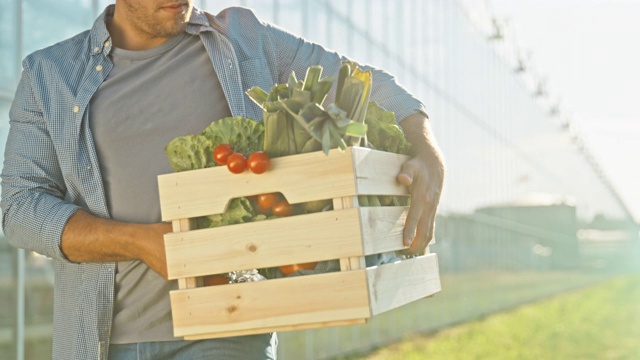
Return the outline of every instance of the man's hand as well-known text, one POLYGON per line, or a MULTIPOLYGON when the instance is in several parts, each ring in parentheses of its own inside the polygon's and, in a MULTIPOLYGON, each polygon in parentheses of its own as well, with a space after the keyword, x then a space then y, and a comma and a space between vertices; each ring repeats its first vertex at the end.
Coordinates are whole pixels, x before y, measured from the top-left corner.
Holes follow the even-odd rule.
POLYGON ((165 279, 168 278, 166 258, 166 253, 164 243, 164 234, 171 232, 171 225, 167 223, 149 224, 150 232, 149 241, 144 242, 145 249, 142 250, 137 256, 138 259, 142 261, 153 270, 165 279))
POLYGON ((423 252, 434 236, 436 213, 444 182, 445 166, 429 127, 427 117, 421 114, 414 114, 400 123, 414 150, 415 156, 403 164, 397 179, 400 183, 408 187, 411 195, 411 203, 405 224, 403 239, 405 246, 409 246, 408 253, 415 254, 423 252))
POLYGON ((64 229, 61 241, 61 249, 69 261, 78 262, 109 262, 139 260, 143 262, 162 277, 167 279, 166 255, 164 245, 164 234, 171 232, 171 224, 166 223, 144 224, 125 223, 101 218, 79 209, 71 216, 64 229))

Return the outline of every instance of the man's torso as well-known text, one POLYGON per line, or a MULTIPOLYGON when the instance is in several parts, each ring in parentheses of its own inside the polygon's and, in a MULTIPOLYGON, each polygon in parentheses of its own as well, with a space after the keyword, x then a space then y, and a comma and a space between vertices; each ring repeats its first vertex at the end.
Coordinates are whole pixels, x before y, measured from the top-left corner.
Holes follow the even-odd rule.
MULTIPOLYGON (((89 108, 89 122, 96 148, 109 211, 112 219, 125 222, 152 223, 161 221, 157 181, 157 175, 172 172, 164 152, 165 145, 175 137, 199 133, 214 120, 231 115, 210 59, 199 37, 194 35, 182 34, 153 49, 142 51, 130 51, 114 48, 110 55, 114 66, 92 99, 89 108)), ((115 285, 115 297, 111 343, 121 343, 173 340, 171 317, 168 292, 176 287, 175 281, 166 281, 140 261, 118 262, 115 285)))

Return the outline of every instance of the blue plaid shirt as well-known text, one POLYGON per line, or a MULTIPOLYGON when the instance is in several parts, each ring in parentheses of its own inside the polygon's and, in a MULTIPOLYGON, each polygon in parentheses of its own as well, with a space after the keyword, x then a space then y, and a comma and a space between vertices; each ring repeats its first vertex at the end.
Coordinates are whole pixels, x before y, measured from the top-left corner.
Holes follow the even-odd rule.
MULTIPOLYGON (((5 236, 12 245, 45 255, 53 259, 55 278, 54 303, 53 359, 104 359, 108 350, 114 294, 115 263, 74 263, 65 258, 60 246, 62 231, 68 219, 77 209, 82 208, 98 216, 109 217, 96 151, 88 124, 88 104, 113 66, 109 54, 113 47, 105 23, 105 17, 113 13, 113 6, 109 6, 88 31, 27 56, 23 62, 23 72, 10 113, 10 128, 2 174, 2 194, 1 203, 5 236)), ((343 58, 274 26, 259 21, 249 9, 229 8, 215 16, 195 9, 186 30, 190 34, 199 35, 208 52, 233 115, 261 119, 262 112, 243 92, 254 85, 269 90, 273 84, 286 82, 291 71, 295 71, 298 78, 303 78, 308 65, 323 65, 325 75, 336 73, 343 58)), ((424 106, 399 86, 389 74, 374 69, 372 100, 395 112, 399 120, 416 112, 425 112, 424 106)))

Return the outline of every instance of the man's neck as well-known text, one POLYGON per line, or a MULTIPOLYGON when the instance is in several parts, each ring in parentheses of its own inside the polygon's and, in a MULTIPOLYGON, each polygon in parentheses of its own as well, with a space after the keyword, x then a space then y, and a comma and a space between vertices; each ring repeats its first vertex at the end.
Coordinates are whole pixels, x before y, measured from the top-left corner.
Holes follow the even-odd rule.
POLYGON ((121 49, 137 51, 150 49, 160 45, 168 40, 168 38, 158 37, 150 36, 152 35, 145 36, 134 30, 132 30, 120 23, 115 18, 111 18, 106 24, 113 46, 121 49))

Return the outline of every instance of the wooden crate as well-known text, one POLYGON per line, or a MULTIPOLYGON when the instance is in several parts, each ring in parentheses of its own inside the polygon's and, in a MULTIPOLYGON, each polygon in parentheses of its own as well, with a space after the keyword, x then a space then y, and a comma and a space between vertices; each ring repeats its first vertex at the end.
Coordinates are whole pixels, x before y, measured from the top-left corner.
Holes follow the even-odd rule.
POLYGON ((407 190, 395 180, 405 156, 352 146, 344 152, 333 149, 327 157, 322 151, 273 159, 269 172, 258 175, 249 172, 233 174, 223 167, 211 168, 163 175, 158 178, 163 221, 172 221, 173 232, 164 236, 169 279, 178 279, 180 289, 170 293, 175 335, 189 339, 209 338, 362 323, 375 315, 438 292, 441 288, 436 254, 430 254, 378 266, 366 267, 364 256, 403 249, 402 232, 408 207, 358 207, 357 195, 407 195, 407 190), (334 210, 207 229, 193 229, 193 217, 222 213, 232 198, 280 191, 292 204, 324 199, 333 199, 334 210), (340 261, 341 271, 252 282, 202 287, 201 276, 239 270, 336 259, 340 261))

